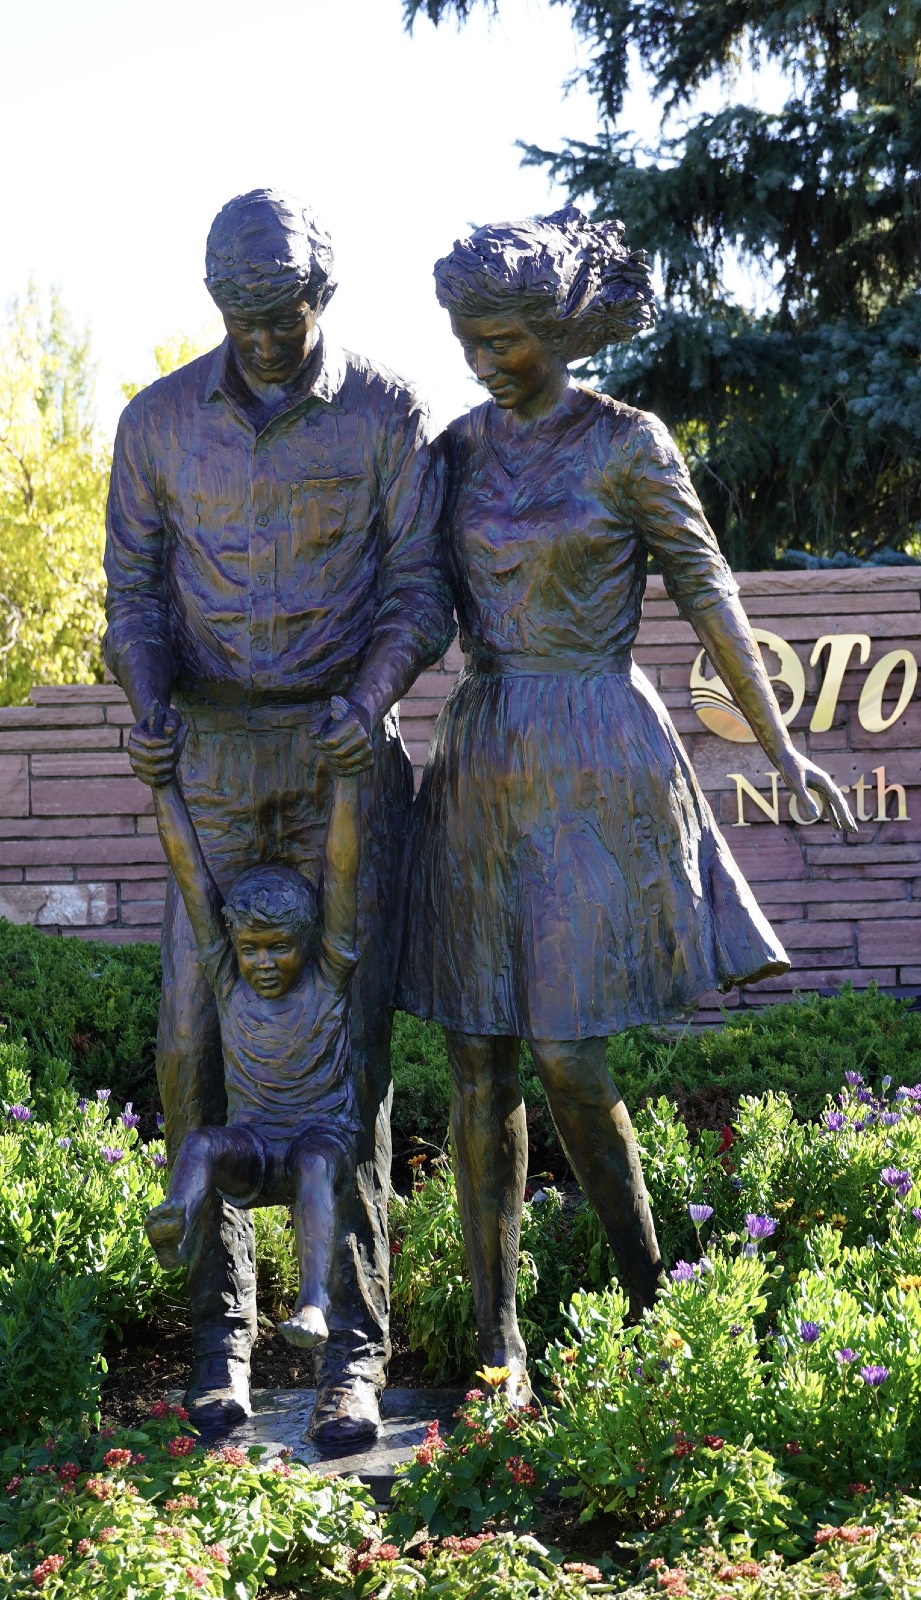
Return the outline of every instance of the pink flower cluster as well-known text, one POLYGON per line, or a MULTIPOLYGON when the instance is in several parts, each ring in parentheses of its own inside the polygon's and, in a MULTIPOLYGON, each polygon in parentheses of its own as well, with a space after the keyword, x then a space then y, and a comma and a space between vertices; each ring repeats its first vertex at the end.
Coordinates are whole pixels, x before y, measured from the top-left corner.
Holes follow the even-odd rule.
POLYGON ((526 1487, 531 1487, 536 1480, 536 1475, 532 1467, 520 1456, 508 1458, 505 1464, 505 1468, 517 1486, 526 1487))
MULTIPOLYGON (((472 1554, 484 1544, 490 1542, 494 1539, 494 1533, 486 1532, 478 1535, 460 1536, 445 1536, 441 1542, 441 1551, 450 1555, 465 1555, 472 1554)), ((426 1553, 430 1553, 432 1548, 430 1545, 426 1553)))
POLYGON ((149 1415, 156 1420, 162 1420, 170 1416, 176 1417, 180 1422, 188 1420, 188 1412, 184 1407, 177 1405, 172 1405, 164 1399, 155 1403, 150 1409, 149 1415))
POLYGON ((568 1562, 563 1564, 563 1571, 583 1578, 585 1582, 600 1582, 604 1579, 602 1572, 596 1567, 590 1564, 582 1562, 568 1562))
POLYGON ((178 1497, 168 1498, 165 1502, 165 1506, 167 1510, 172 1511, 189 1509, 193 1510, 198 1508, 198 1500, 194 1495, 188 1494, 184 1494, 178 1497))
POLYGON ((854 1545, 865 1539, 872 1536, 875 1530, 872 1526, 864 1525, 858 1525, 851 1527, 825 1527, 818 1530, 815 1536, 815 1543, 819 1545, 837 1542, 854 1545))
POLYGON ((60 1570, 64 1563, 64 1555, 54 1554, 47 1557, 33 1569, 32 1580, 35 1587, 39 1589, 43 1587, 46 1580, 51 1574, 60 1570))
POLYGON ((736 1563, 725 1565, 718 1570, 717 1577, 719 1581, 728 1581, 739 1577, 754 1578, 760 1576, 761 1570, 760 1564, 753 1560, 743 1560, 736 1563))
POLYGON ((112 1485, 105 1480, 94 1477, 89 1477, 84 1487, 86 1493, 101 1501, 111 1498, 113 1491, 112 1485))
POLYGON ((440 1433, 437 1419, 430 1422, 427 1426, 425 1437, 423 1443, 415 1449, 415 1460, 420 1464, 426 1465, 430 1464, 433 1458, 445 1445, 440 1433))
POLYGON ((353 1552, 349 1560, 349 1570, 353 1575, 366 1571, 377 1561, 389 1562, 397 1560, 400 1552, 397 1546, 387 1543, 381 1543, 366 1536, 361 1542, 357 1550, 353 1552))
POLYGON ((195 1447, 196 1442, 193 1436, 180 1434, 169 1441, 167 1448, 169 1455, 174 1458, 184 1457, 190 1454, 195 1447))
MULTIPOLYGON (((131 1450, 119 1448, 111 1448, 103 1458, 103 1465, 110 1468, 130 1465, 133 1459, 131 1450)), ((60 1469, 59 1476, 63 1475, 63 1469, 60 1469)))

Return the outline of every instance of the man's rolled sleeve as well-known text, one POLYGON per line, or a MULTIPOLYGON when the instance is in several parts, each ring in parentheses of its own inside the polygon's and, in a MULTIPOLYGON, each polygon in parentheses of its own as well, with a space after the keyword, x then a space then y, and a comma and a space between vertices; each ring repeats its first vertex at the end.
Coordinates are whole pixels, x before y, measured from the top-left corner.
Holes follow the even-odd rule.
POLYGON ((142 440, 142 427, 134 407, 129 406, 121 416, 115 441, 106 516, 106 542, 104 565, 108 583, 106 606, 108 629, 105 643, 106 659, 118 677, 118 662, 128 649, 140 643, 171 653, 171 638, 165 569, 165 536, 152 476, 142 440))

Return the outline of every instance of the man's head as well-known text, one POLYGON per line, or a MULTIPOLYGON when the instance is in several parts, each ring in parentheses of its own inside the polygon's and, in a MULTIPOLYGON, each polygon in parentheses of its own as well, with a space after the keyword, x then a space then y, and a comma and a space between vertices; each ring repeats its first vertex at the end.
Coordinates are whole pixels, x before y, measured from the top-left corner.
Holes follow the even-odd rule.
POLYGON ((286 384, 296 376, 314 343, 317 320, 336 288, 331 240, 310 211, 291 197, 271 189, 258 189, 228 201, 214 220, 207 240, 205 284, 222 314, 231 343, 245 375, 260 384, 286 384))
POLYGON ((248 869, 235 880, 225 903, 224 916, 232 937, 240 975, 257 994, 264 998, 279 998, 298 982, 314 947, 318 933, 319 905, 317 891, 309 881, 293 869, 280 865, 267 864, 248 869))

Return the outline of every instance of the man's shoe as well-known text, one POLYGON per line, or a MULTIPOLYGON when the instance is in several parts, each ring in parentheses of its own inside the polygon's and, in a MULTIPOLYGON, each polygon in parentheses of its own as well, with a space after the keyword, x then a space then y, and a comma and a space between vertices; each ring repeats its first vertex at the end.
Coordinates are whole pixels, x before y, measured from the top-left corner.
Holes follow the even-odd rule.
POLYGON ((217 1354, 201 1358, 194 1365, 185 1399, 185 1405, 191 1420, 202 1433, 211 1434, 228 1431, 251 1415, 249 1362, 239 1358, 217 1354))
POLYGON ((318 1385, 316 1401, 308 1431, 308 1438, 313 1442, 325 1446, 347 1445, 377 1437, 381 1424, 379 1390, 376 1384, 364 1377, 345 1374, 318 1385))

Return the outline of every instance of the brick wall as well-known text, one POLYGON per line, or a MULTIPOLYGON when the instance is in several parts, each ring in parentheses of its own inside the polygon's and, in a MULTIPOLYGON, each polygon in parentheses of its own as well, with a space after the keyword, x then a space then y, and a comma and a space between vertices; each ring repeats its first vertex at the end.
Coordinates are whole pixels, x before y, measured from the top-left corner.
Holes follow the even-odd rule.
MULTIPOLYGON (((792 726, 796 742, 845 785, 867 780, 860 796, 867 819, 856 839, 844 844, 825 822, 803 827, 789 819, 787 797, 780 791, 776 825, 733 774, 745 780, 773 806, 767 762, 757 745, 726 742, 705 729, 691 703, 689 677, 700 646, 655 579, 650 582, 636 657, 665 700, 737 859, 794 960, 793 973, 749 992, 748 1002, 782 997, 793 988, 829 988, 850 977, 861 986, 873 978, 889 990, 921 992, 921 705, 916 694, 890 729, 870 734, 858 722, 857 705, 868 674, 879 657, 904 645, 916 659, 921 649, 921 572, 911 569, 740 575, 743 599, 753 623, 788 640, 805 668, 806 698, 792 726), (825 661, 810 666, 812 648, 820 635, 865 634, 872 643, 865 663, 852 653, 829 730, 809 732, 825 661), (901 796, 894 791, 887 798, 888 821, 877 819, 879 770, 904 789, 906 817, 897 819, 901 796)), ((121 940, 158 937, 166 875, 146 791, 130 775, 124 744, 132 718, 120 690, 107 686, 35 689, 30 706, 0 709, 0 914, 71 935, 121 940)), ((456 645, 441 666, 422 675, 400 710, 403 735, 417 769, 422 763, 432 722, 461 663, 456 645)), ((884 710, 890 708, 903 680, 894 672, 884 710)))

